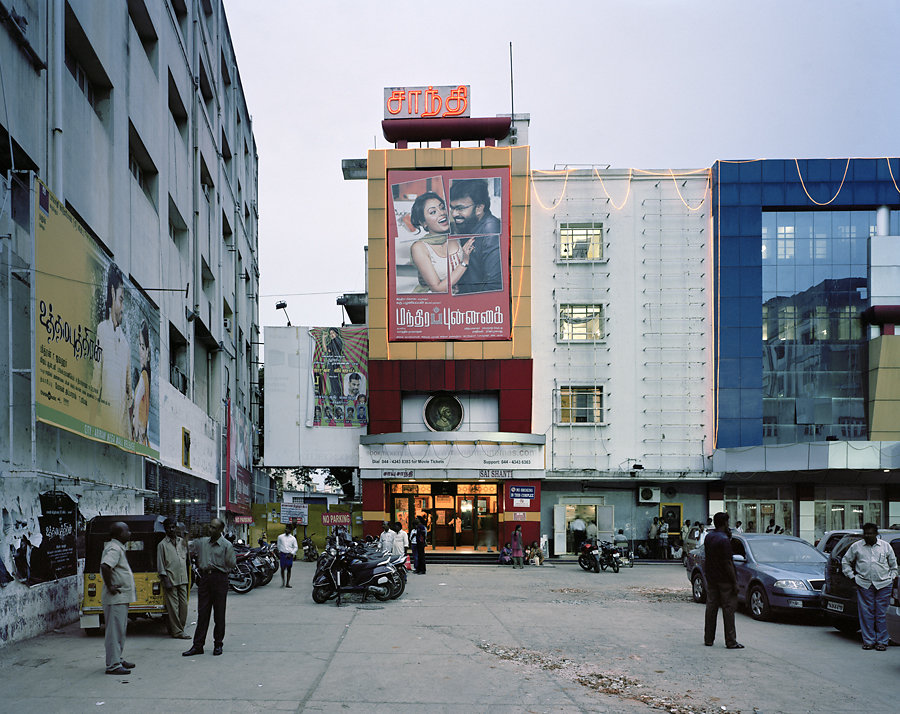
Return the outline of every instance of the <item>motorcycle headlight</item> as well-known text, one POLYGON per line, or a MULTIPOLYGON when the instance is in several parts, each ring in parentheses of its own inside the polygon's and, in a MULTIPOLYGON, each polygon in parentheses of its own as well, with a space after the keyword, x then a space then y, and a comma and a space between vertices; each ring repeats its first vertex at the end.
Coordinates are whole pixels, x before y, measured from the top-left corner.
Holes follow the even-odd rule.
POLYGON ((794 579, 781 579, 774 582, 774 587, 783 589, 800 590, 807 590, 809 589, 805 581, 794 579))
POLYGON ((334 547, 328 549, 330 550, 328 551, 331 556, 336 556, 337 552, 337 551, 334 547))

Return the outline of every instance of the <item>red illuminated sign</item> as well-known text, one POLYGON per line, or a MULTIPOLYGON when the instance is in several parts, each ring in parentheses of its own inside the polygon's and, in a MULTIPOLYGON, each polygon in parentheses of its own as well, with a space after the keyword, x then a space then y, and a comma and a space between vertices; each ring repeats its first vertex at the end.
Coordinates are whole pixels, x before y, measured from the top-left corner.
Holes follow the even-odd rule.
POLYGON ((351 526, 351 517, 350 513, 342 512, 321 513, 322 526, 351 526))
POLYGON ((441 118, 470 117, 469 103, 470 89, 469 85, 452 85, 450 86, 404 87, 392 87, 384 89, 384 119, 441 118))

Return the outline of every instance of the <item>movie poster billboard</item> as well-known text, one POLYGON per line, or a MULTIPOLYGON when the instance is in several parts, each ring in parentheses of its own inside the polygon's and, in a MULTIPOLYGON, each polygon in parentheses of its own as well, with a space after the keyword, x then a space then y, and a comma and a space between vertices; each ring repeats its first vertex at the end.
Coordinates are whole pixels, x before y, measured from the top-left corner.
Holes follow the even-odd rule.
POLYGON ((388 179, 388 340, 505 340, 510 338, 509 181, 509 169, 390 171, 388 179))
POLYGON ((159 458, 159 313, 132 283, 122 269, 100 247, 44 184, 36 180, 35 231, 35 346, 37 374, 36 419, 127 451, 159 458))
POLYGON ((313 426, 364 428, 368 422, 368 370, 368 333, 366 327, 345 327, 311 328, 309 332, 314 344, 312 364, 313 426))
POLYGON ((251 463, 252 457, 252 447, 251 424, 245 415, 238 410, 233 409, 231 401, 228 400, 226 410, 227 429, 226 446, 228 461, 225 499, 227 511, 242 514, 246 516, 250 515, 252 481, 251 463))

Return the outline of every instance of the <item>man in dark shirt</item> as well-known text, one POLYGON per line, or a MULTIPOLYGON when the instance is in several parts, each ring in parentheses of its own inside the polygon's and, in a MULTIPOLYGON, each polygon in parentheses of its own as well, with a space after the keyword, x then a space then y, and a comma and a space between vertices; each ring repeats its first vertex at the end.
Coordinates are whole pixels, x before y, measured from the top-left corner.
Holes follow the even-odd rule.
POLYGON ((717 512, 713 519, 715 530, 707 534, 703 544, 705 552, 705 570, 707 597, 705 617, 704 644, 711 647, 714 642, 719 607, 722 608, 726 648, 731 649, 740 649, 745 647, 736 641, 735 614, 737 606, 737 585, 730 531, 728 526, 729 516, 723 512, 717 512))
POLYGON ((195 555, 200 576, 198 583, 198 613, 192 648, 182 653, 183 656, 203 655, 211 614, 214 618, 214 655, 222 655, 225 630, 225 614, 229 572, 236 567, 236 557, 232 544, 223 537, 224 525, 222 519, 212 518, 209 527, 209 536, 191 542, 191 552, 195 555))
POLYGON ((452 230, 454 235, 475 235, 475 246, 469 258, 468 268, 456 285, 456 292, 460 294, 499 291, 503 289, 503 281, 500 246, 501 221, 490 212, 490 196, 487 182, 483 179, 457 179, 450 184, 450 211, 452 219, 452 230))

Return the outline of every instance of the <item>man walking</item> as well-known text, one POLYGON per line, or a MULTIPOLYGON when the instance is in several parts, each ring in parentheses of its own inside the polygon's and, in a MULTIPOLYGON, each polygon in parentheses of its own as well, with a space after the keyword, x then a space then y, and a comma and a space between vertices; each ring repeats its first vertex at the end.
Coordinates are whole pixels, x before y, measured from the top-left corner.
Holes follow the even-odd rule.
POLYGON ((228 573, 236 567, 236 558, 232 544, 223 537, 224 524, 219 518, 212 518, 209 527, 210 535, 192 542, 192 550, 196 557, 201 577, 198 581, 198 616, 192 647, 181 654, 188 656, 203 654, 211 614, 215 618, 213 655, 222 655, 225 630, 226 599, 228 590, 228 573))
POLYGON ((737 584, 730 533, 728 526, 729 516, 723 512, 717 512, 713 519, 715 530, 709 532, 705 539, 706 588, 707 594, 704 635, 704 645, 710 646, 714 645, 718 611, 722 607, 725 641, 727 649, 740 649, 745 647, 736 641, 735 614, 737 606, 737 584))
POLYGON ((157 560, 159 577, 163 587, 163 597, 167 615, 167 623, 170 636, 177 639, 192 639, 184 632, 187 616, 189 579, 188 550, 184 539, 178 536, 176 521, 170 517, 163 522, 166 536, 157 546, 157 560))
POLYGON ((124 545, 130 540, 130 532, 126 523, 116 522, 110 526, 110 540, 105 544, 102 552, 100 568, 103 585, 101 600, 105 621, 106 673, 112 675, 128 675, 135 664, 122 659, 126 633, 129 603, 136 600, 134 578, 128 562, 124 545))
POLYGON ((405 554, 406 550, 409 546, 409 540, 406 532, 402 530, 402 524, 398 521, 393 524, 392 528, 394 535, 392 542, 392 555, 396 556, 405 554))
POLYGON ((293 526, 286 523, 284 533, 279 535, 277 539, 277 546, 279 554, 280 569, 282 582, 282 587, 291 588, 290 582, 293 562, 295 555, 299 549, 297 541, 293 533, 293 526))
POLYGON ((898 562, 892 548, 888 543, 878 538, 878 527, 872 523, 865 523, 863 527, 863 539, 852 544, 842 559, 842 569, 845 576, 855 580, 857 587, 858 614, 864 650, 886 651, 889 640, 886 624, 886 613, 890 598, 891 585, 898 572, 898 562))

